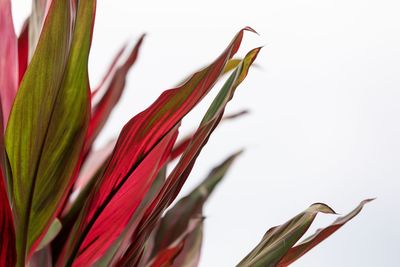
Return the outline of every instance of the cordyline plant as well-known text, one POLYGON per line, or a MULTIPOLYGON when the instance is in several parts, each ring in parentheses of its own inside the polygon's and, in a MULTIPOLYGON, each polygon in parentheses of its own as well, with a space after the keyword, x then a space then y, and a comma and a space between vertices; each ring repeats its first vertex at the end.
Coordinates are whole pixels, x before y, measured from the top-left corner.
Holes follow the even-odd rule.
MULTIPOLYGON (((14 31, 10 0, 0 0, 0 95, 1 99, 0 160, 0 267, 22 266, 197 266, 202 242, 204 217, 202 211, 204 203, 240 153, 235 153, 213 169, 205 180, 187 196, 171 206, 189 175, 199 154, 221 119, 235 117, 243 113, 223 117, 226 105, 232 98, 236 89, 245 78, 261 48, 252 49, 243 59, 232 59, 240 46, 245 31, 255 32, 249 27, 240 30, 219 57, 209 65, 193 74, 177 87, 166 91, 146 109, 127 122, 117 140, 96 151, 91 147, 122 94, 129 69, 135 63, 143 36, 132 50, 124 48, 119 52, 100 85, 91 90, 88 75, 88 61, 95 15, 96 0, 34 0, 31 14, 17 37, 14 31), (193 134, 176 142, 181 121, 227 72, 228 77, 193 134), (176 158, 180 158, 171 172, 167 173, 166 166, 176 158)), ((319 213, 335 213, 326 204, 314 204, 284 224, 268 230, 259 245, 240 262, 237 266, 286 266, 299 258, 358 214, 366 200, 350 213, 298 243, 319 213)))

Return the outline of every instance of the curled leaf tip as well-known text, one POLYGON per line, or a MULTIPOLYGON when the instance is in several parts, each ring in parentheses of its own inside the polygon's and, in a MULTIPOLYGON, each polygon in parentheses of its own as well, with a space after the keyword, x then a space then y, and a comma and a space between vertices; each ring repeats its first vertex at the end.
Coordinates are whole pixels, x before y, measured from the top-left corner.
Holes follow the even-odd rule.
POLYGON ((314 203, 307 209, 311 212, 319 212, 329 214, 333 214, 337 215, 337 213, 330 207, 326 204, 322 203, 314 203))
POLYGON ((253 27, 247 26, 245 27, 241 30, 253 32, 254 33, 258 35, 260 34, 252 28, 253 27))

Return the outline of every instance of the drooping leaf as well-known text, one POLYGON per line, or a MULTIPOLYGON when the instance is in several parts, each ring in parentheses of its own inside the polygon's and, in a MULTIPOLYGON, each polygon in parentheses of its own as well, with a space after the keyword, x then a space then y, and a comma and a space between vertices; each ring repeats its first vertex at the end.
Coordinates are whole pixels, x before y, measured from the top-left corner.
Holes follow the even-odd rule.
POLYGON ((336 231, 360 212, 364 204, 372 200, 370 199, 362 201, 359 206, 347 215, 338 219, 331 225, 318 231, 314 234, 297 245, 295 245, 308 229, 319 212, 334 214, 334 211, 326 205, 320 203, 314 204, 305 211, 299 214, 285 224, 269 229, 259 244, 237 265, 238 267, 277 266, 287 266, 299 258, 336 231))
MULTIPOLYGON (((99 236, 97 230, 104 232, 105 228, 104 214, 112 213, 120 204, 116 202, 116 196, 127 190, 134 183, 144 195, 149 188, 148 181, 143 185, 144 176, 139 174, 137 170, 141 165, 152 153, 154 149, 163 137, 175 127, 181 120, 211 89, 222 72, 226 62, 237 52, 242 39, 244 30, 251 30, 247 28, 240 31, 222 55, 208 67, 196 73, 181 87, 165 91, 150 107, 136 116, 127 123, 121 133, 107 167, 100 179, 99 186, 93 191, 93 195, 82 216, 82 220, 78 222, 79 226, 76 234, 68 244, 59 262, 63 262, 67 257, 70 264, 75 257, 75 265, 86 264, 98 259, 100 251, 105 251, 116 238, 126 224, 138 203, 132 202, 124 209, 126 215, 119 217, 118 225, 118 231, 107 237, 107 242, 97 242, 99 236), (89 240, 96 240, 94 244, 89 240)), ((136 199, 141 201, 139 193, 136 199)))
POLYGON ((373 200, 374 199, 368 199, 363 201, 352 211, 346 215, 342 217, 340 217, 336 220, 330 225, 324 228, 320 229, 314 234, 295 246, 291 248, 281 260, 277 266, 282 267, 290 265, 292 263, 308 252, 310 250, 323 241, 339 229, 345 224, 359 214, 365 204, 373 200))
POLYGON ((90 109, 87 65, 91 40, 92 24, 94 19, 95 1, 80 1, 76 16, 76 25, 72 27, 74 14, 71 14, 70 1, 54 1, 50 7, 37 47, 22 81, 10 117, 5 140, 14 182, 15 214, 17 230, 17 242, 18 266, 24 266, 26 257, 29 258, 59 211, 71 186, 77 169, 89 118, 90 109))
POLYGON ((199 185, 189 194, 176 203, 162 218, 156 231, 154 245, 152 255, 156 255, 161 250, 166 248, 174 242, 180 236, 187 227, 191 219, 204 216, 202 210, 204 204, 216 186, 222 179, 225 175, 236 158, 241 152, 237 152, 229 157, 213 169, 203 182, 199 185))
POLYGON ((249 52, 241 63, 228 79, 212 103, 204 117, 190 144, 180 159, 180 160, 170 175, 157 197, 149 204, 136 229, 134 229, 133 233, 130 237, 133 242, 127 249, 125 253, 118 261, 117 266, 136 266, 139 264, 143 250, 143 246, 161 215, 176 197, 188 176, 202 147, 206 144, 209 137, 221 119, 226 105, 233 96, 235 90, 247 75, 249 68, 258 54, 260 47, 249 52))
POLYGON ((1 38, 0 47, 0 96, 2 108, 3 120, 4 125, 6 126, 11 108, 13 103, 18 86, 18 51, 17 38, 14 29, 11 8, 11 0, 0 0, 0 34, 1 38))
POLYGON ((240 267, 276 266, 278 263, 295 243, 303 236, 310 226, 319 212, 334 214, 336 213, 327 205, 321 203, 317 203, 312 205, 306 210, 282 225, 269 229, 260 242, 237 266, 240 267))
MULTIPOLYGON (((110 70, 106 76, 111 75, 109 83, 103 82, 103 86, 106 86, 105 91, 99 102, 93 105, 91 118, 87 135, 86 140, 86 146, 89 150, 95 139, 103 127, 110 115, 112 110, 119 100, 125 87, 126 78, 129 71, 137 59, 140 47, 143 41, 144 35, 143 35, 132 50, 127 58, 124 63, 116 67, 117 61, 114 61, 112 65, 110 70), (112 69, 117 68, 114 70, 112 69)), ((120 52, 117 56, 116 60, 118 60, 120 56, 120 52)), ((101 88, 98 90, 103 91, 101 88)))

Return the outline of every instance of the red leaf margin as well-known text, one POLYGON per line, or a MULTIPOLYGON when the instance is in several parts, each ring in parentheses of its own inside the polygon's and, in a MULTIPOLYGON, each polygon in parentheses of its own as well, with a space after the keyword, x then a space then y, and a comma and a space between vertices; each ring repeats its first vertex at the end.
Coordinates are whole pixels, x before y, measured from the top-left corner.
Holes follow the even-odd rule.
POLYGON ((251 65, 257 56, 261 48, 257 48, 252 50, 248 53, 243 61, 232 74, 217 96, 204 117, 198 129, 194 135, 191 142, 170 175, 159 193, 147 207, 142 216, 136 228, 131 230, 127 237, 132 242, 125 248, 127 240, 124 241, 124 246, 120 248, 122 254, 116 254, 115 259, 117 266, 137 266, 141 260, 144 245, 150 233, 165 210, 173 201, 176 197, 190 173, 199 154, 223 116, 226 104, 231 100, 236 89, 246 76, 251 65))
MULTIPOLYGON (((132 176, 135 172, 135 170, 154 148, 163 136, 164 136, 175 127, 186 114, 208 93, 222 73, 226 63, 238 50, 245 31, 255 31, 248 27, 243 29, 238 33, 225 51, 208 67, 196 73, 184 84, 178 88, 167 90, 148 108, 137 115, 126 124, 121 133, 107 167, 100 179, 99 184, 93 192, 91 198, 83 212, 82 220, 77 223, 77 232, 71 236, 57 264, 62 264, 68 257, 68 262, 72 263, 73 259, 77 257, 75 266, 82 264, 87 265, 98 258, 98 249, 87 254, 87 258, 82 254, 87 248, 82 246, 83 243, 88 244, 85 240, 94 238, 88 234, 103 210, 114 197, 127 181, 132 184, 132 176)), ((108 239, 107 245, 111 244, 117 236, 108 239)), ((96 236, 99 234, 93 232, 96 236)), ((108 249, 103 246, 102 249, 108 249)))

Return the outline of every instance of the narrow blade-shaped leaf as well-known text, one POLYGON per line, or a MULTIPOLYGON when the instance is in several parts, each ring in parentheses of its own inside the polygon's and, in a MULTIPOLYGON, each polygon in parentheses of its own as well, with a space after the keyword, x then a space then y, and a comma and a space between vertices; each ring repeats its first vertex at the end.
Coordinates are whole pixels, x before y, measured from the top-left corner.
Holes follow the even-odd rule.
POLYGON ((209 137, 221 119, 226 105, 233 96, 235 90, 247 75, 249 68, 258 54, 261 48, 257 48, 248 53, 242 62, 229 78, 216 97, 205 115, 189 146, 180 159, 177 165, 169 176, 166 182, 157 197, 150 203, 141 219, 141 220, 131 237, 132 243, 123 256, 118 262, 117 266, 137 266, 140 262, 144 244, 163 212, 172 202, 176 197, 187 178, 203 146, 206 144, 209 137))
POLYGON ((3 176, 3 172, 0 172, 0 242, 0 267, 10 267, 15 266, 17 260, 16 256, 15 239, 15 233, 12 214, 9 204, 9 202, 6 190, 5 183, 3 176))
POLYGON ((20 34, 18 38, 18 84, 20 84, 25 73, 27 68, 28 63, 29 43, 29 17, 25 22, 23 26, 20 34))
POLYGON ((197 267, 199 264, 202 246, 203 238, 203 227, 204 222, 200 222, 194 230, 189 233, 185 239, 185 242, 181 252, 177 256, 174 261, 172 265, 174 267, 182 267, 180 266, 189 267, 197 267))
POLYGON ((147 265, 149 267, 171 267, 175 259, 179 254, 182 250, 184 245, 184 240, 183 240, 178 243, 178 244, 166 249, 162 250, 152 262, 147 265))
POLYGON ((319 212, 335 214, 335 212, 328 206, 321 203, 317 203, 312 205, 306 210, 293 218, 284 224, 270 229, 264 236, 259 244, 236 266, 241 267, 253 267, 276 266, 278 263, 295 243, 303 236, 310 226, 319 212))
POLYGON ((110 157, 115 147, 116 143, 116 139, 110 141, 100 149, 94 151, 89 154, 84 163, 82 167, 79 175, 75 183, 74 188, 74 193, 77 194, 83 190, 86 186, 106 164, 110 157))
POLYGON ((199 185, 189 194, 176 203, 163 217, 160 222, 157 230, 155 236, 153 251, 152 255, 156 255, 160 251, 166 248, 174 242, 180 236, 187 227, 191 219, 204 216, 202 210, 204 204, 216 186, 226 174, 229 169, 236 158, 241 152, 237 152, 229 157, 213 169, 203 182, 199 185))
MULTIPOLYGON (((241 60, 241 59, 236 58, 234 59, 229 59, 226 63, 224 68, 222 74, 225 74, 224 75, 228 73, 234 69, 240 64, 241 60)), ((191 77, 185 77, 185 79, 184 79, 179 83, 177 84, 181 84, 188 80, 191 77)))
POLYGON ((113 76, 117 67, 117 65, 120 61, 126 49, 126 45, 123 45, 114 57, 104 76, 98 85, 94 88, 93 87, 91 92, 92 104, 92 108, 96 106, 98 101, 94 101, 97 95, 100 91, 106 90, 107 86, 108 87, 106 83, 111 80, 111 76, 113 76))
POLYGON ((2 112, 4 125, 7 125, 9 114, 14 100, 18 85, 18 51, 17 38, 14 29, 11 8, 11 0, 0 0, 0 34, 1 38, 0 47, 0 97, 3 110, 2 112))
POLYGON ((151 267, 168 267, 173 265, 176 259, 182 251, 186 242, 187 238, 193 230, 197 228, 199 224, 201 224, 203 220, 202 218, 192 218, 188 223, 184 229, 182 229, 181 234, 177 237, 175 241, 168 246, 159 251, 155 256, 146 266, 151 267))
MULTIPOLYGON (((87 150, 89 150, 95 139, 103 127, 110 115, 113 109, 119 100, 122 94, 125 87, 126 78, 129 71, 136 61, 138 56, 139 50, 143 41, 144 35, 143 35, 131 51, 125 62, 118 67, 113 71, 113 66, 117 62, 113 62, 111 69, 109 73, 113 73, 110 82, 108 83, 104 93, 99 102, 95 104, 92 108, 92 113, 91 117, 88 131, 86 139, 86 144, 87 150)), ((118 54, 116 59, 119 59, 120 54, 118 54)))
POLYGON ((62 229, 62 225, 60 221, 56 218, 50 226, 46 234, 36 249, 36 251, 40 250, 44 248, 48 245, 50 244, 50 242, 54 240, 54 239, 62 229))
MULTIPOLYGON (((245 30, 252 30, 247 28, 240 31, 225 51, 210 65, 201 71, 196 73, 184 84, 177 88, 165 91, 152 105, 129 121, 122 130, 113 153, 105 171, 100 179, 99 185, 93 192, 93 197, 85 210, 79 225, 79 240, 71 240, 65 250, 59 262, 63 262, 67 257, 69 263, 77 256, 76 265, 85 264, 98 258, 99 243, 89 249, 86 247, 89 241, 96 237, 88 233, 95 233, 90 229, 96 224, 104 230, 105 225, 101 226, 103 219, 99 220, 104 208, 108 206, 123 189, 124 192, 129 185, 137 183, 143 185, 143 175, 138 176, 136 170, 146 159, 167 133, 179 124, 181 120, 211 89, 221 74, 225 64, 238 50, 245 30)), ((118 233, 116 233, 101 246, 102 251, 114 241, 118 233)), ((118 229, 125 227, 127 215, 118 225, 118 229)), ((125 209, 128 215, 134 212, 134 210, 125 209)), ((137 190, 149 189, 148 185, 137 190)), ((129 208, 136 209, 134 204, 129 208)), ((111 207, 117 207, 114 203, 111 207)), ((170 154, 164 156, 168 158, 170 154)))
POLYGON ((32 255, 32 256, 29 261, 29 267, 53 267, 52 260, 52 252, 50 247, 48 246, 36 252, 32 255))
POLYGON ((374 199, 368 199, 363 201, 352 211, 346 215, 342 217, 340 217, 336 220, 330 225, 324 228, 320 229, 314 234, 295 246, 291 248, 278 264, 278 266, 282 267, 287 266, 292 263, 298 259, 310 250, 323 241, 339 229, 345 224, 359 214, 365 204, 373 200, 374 199))
MULTIPOLYGON (((10 200, 7 191, 6 186, 7 182, 6 175, 6 156, 4 146, 4 132, 3 127, 1 103, 0 104, 0 267, 11 267, 15 266, 17 260, 16 249, 16 241, 14 224, 13 217, 10 205, 10 200)), ((9 184, 9 190, 13 189, 9 184)))
MULTIPOLYGON (((77 232, 73 232, 72 235, 77 237, 76 244, 71 243, 72 249, 71 255, 67 261, 67 266, 89 266, 103 255, 103 254, 112 244, 122 232, 136 209, 151 186, 159 171, 163 167, 175 141, 178 133, 178 127, 174 127, 157 145, 139 165, 131 175, 122 188, 117 188, 117 192, 110 201, 106 202, 107 206, 100 206, 97 211, 98 215, 93 217, 97 219, 90 221, 86 224, 76 225, 77 232), (110 223, 113 227, 113 231, 109 231, 110 223)), ((97 200, 97 194, 93 193, 89 201, 84 210, 89 212, 93 206, 93 202, 97 200)), ((93 192, 98 192, 98 187, 103 186, 99 182, 93 192)), ((64 254, 59 263, 61 266, 64 254)))
POLYGON ((113 150, 115 146, 116 140, 112 140, 101 149, 95 151, 89 154, 89 156, 85 162, 82 167, 79 175, 75 183, 71 193, 62 213, 62 221, 64 225, 63 233, 65 230, 69 232, 83 207, 85 202, 93 189, 95 184, 97 180, 101 175, 104 170, 113 150))
POLYGON ((142 213, 144 209, 148 204, 160 190, 166 178, 167 163, 159 172, 156 177, 149 190, 136 210, 130 221, 124 231, 120 236, 108 250, 103 256, 103 257, 96 262, 95 267, 100 267, 111 266, 112 259, 114 258, 121 246, 123 246, 122 242, 126 232, 132 227, 132 225, 137 223, 137 219, 142 213))
POLYGON ((17 249, 19 266, 24 266, 26 257, 30 257, 53 220, 58 213, 72 184, 77 168, 89 119, 90 109, 87 66, 95 7, 95 1, 80 1, 76 16, 76 25, 72 28, 72 18, 76 15, 71 13, 70 1, 54 1, 50 7, 37 47, 22 81, 10 117, 6 133, 6 147, 14 180, 15 214, 17 229, 17 249))
POLYGON ((35 51, 35 49, 39 40, 43 25, 51 4, 52 0, 32 0, 32 9, 31 14, 29 18, 29 23, 30 27, 28 28, 29 34, 29 42, 28 57, 28 61, 30 61, 35 51))

